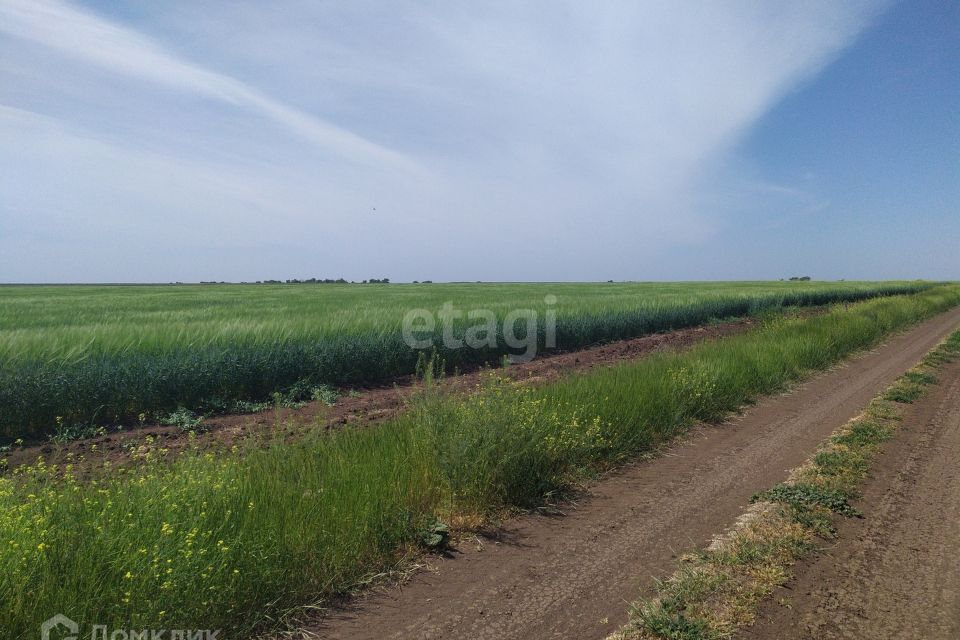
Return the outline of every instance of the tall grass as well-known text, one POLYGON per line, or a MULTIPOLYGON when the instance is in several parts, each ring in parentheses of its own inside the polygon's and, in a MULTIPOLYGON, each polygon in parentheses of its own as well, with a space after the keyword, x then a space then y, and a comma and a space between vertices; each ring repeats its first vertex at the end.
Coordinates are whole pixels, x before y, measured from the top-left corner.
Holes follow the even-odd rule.
MULTIPOLYGON (((435 312, 448 300, 462 310, 490 309, 498 319, 497 347, 447 350, 435 334, 435 348, 447 366, 464 368, 496 360, 507 351, 501 321, 514 308, 537 310, 539 347, 543 347, 547 293, 556 297, 557 348, 568 349, 602 341, 631 337, 782 306, 814 305, 924 290, 932 283, 862 283, 751 283, 609 284, 171 286, 0 287, 0 439, 48 436, 58 422, 66 425, 129 422, 142 412, 155 413, 239 400, 261 400, 302 380, 315 384, 351 385, 380 382, 415 371, 419 353, 404 343, 400 328, 405 312, 418 307, 435 312)), ((469 321, 456 322, 454 335, 462 335, 469 321)))
POLYGON ((149 461, 126 470, 113 469, 93 482, 80 482, 41 465, 15 477, 0 478, 0 596, 8 638, 34 638, 39 622, 59 611, 86 625, 102 624, 127 628, 225 628, 242 635, 292 609, 349 589, 365 576, 391 566, 436 518, 481 518, 506 505, 531 505, 606 466, 663 442, 697 421, 717 418, 761 394, 773 392, 938 311, 960 304, 960 286, 945 286, 915 295, 869 301, 806 319, 774 319, 748 334, 569 378, 535 390, 494 378, 481 393, 466 399, 426 396, 402 416, 374 429, 351 429, 311 436, 300 442, 251 448, 225 455, 187 455, 170 464, 149 461))

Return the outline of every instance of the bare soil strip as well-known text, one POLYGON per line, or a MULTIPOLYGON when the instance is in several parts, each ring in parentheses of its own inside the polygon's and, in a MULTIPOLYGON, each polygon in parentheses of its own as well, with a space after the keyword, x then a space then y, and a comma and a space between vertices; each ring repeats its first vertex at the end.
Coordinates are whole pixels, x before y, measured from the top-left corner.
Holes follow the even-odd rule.
MULTIPOLYGON (((32 463, 42 454, 50 464, 65 461, 68 454, 73 454, 72 462, 80 471, 85 464, 76 460, 82 456, 87 464, 99 465, 106 460, 118 465, 130 461, 131 452, 143 453, 142 444, 147 436, 154 442, 149 448, 174 454, 186 448, 224 445, 228 446, 271 430, 279 423, 291 435, 305 428, 329 428, 347 424, 365 424, 383 420, 402 410, 406 401, 420 386, 414 376, 407 376, 388 386, 366 389, 352 395, 343 395, 332 408, 321 402, 312 402, 299 409, 284 408, 252 414, 219 415, 204 420, 204 433, 191 438, 177 427, 151 424, 119 431, 112 430, 103 436, 60 444, 46 443, 14 448, 4 454, 9 469, 32 463), (96 445, 96 455, 91 455, 91 445, 96 445)), ((747 317, 733 320, 619 341, 569 352, 547 353, 530 362, 512 365, 501 372, 508 377, 537 384, 553 380, 563 374, 645 357, 655 351, 688 347, 699 342, 745 332, 757 324, 755 319, 747 317)), ((444 378, 441 384, 451 390, 471 388, 478 383, 482 370, 444 378)), ((813 315, 823 312, 822 307, 797 310, 798 315, 813 315)))
POLYGON ((784 480, 789 470, 803 462, 822 440, 857 414, 869 401, 960 324, 960 309, 955 309, 930 320, 838 368, 811 379, 789 393, 764 400, 727 424, 702 427, 657 459, 635 463, 597 484, 582 502, 564 507, 565 515, 531 515, 512 519, 494 533, 466 542, 445 557, 430 558, 430 566, 404 585, 371 592, 311 623, 307 630, 324 638, 452 638, 489 639, 603 638, 626 622, 627 602, 653 593, 653 578, 673 568, 677 554, 706 543, 740 514, 751 495, 784 480))
POLYGON ((863 520, 844 520, 838 524, 839 541, 820 555, 799 563, 794 578, 774 594, 774 598, 762 607, 757 624, 741 635, 754 639, 857 639, 864 638, 945 640, 960 638, 960 436, 960 363, 955 362, 937 373, 943 384, 931 387, 925 397, 904 410, 904 419, 898 434, 872 466, 871 475, 856 506, 867 515, 863 520))

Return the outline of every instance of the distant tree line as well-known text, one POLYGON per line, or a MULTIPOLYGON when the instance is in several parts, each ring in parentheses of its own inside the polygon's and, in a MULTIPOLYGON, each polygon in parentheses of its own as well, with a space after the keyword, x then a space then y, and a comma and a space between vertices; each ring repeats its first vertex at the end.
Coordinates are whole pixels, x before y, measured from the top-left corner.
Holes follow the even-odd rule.
MULTIPOLYGON (((356 282, 347 280, 343 278, 332 279, 328 278, 321 279, 315 278, 305 279, 269 280, 258 281, 254 284, 357 284, 356 282)), ((374 277, 368 280, 364 280, 359 284, 389 284, 391 279, 387 278, 378 279, 374 277)))
POLYGON ((326 278, 322 279, 314 278, 302 279, 272 280, 255 281, 257 282, 254 284, 346 284, 349 282, 342 278, 334 279, 326 278))
MULTIPOLYGON (((266 284, 270 285, 285 284, 390 284, 390 278, 373 278, 364 280, 359 283, 341 278, 334 279, 328 278, 310 278, 308 279, 297 279, 275 280, 274 279, 260 280, 253 282, 240 282, 236 284, 266 284)), ((223 284, 234 284, 223 281, 201 281, 200 284, 208 285, 223 284)))

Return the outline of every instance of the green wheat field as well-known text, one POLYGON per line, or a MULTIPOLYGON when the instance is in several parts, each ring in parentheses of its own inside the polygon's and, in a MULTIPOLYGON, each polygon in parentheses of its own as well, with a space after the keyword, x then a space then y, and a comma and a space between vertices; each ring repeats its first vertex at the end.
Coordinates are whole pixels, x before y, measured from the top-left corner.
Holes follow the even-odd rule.
MULTIPOLYGON (((45 437, 59 425, 131 423, 140 415, 224 405, 234 400, 259 401, 297 385, 370 385, 414 372, 421 354, 403 341, 400 324, 410 309, 421 308, 436 313, 446 301, 462 310, 489 309, 501 321, 511 309, 536 309, 540 325, 536 333, 542 345, 548 295, 556 297, 557 349, 568 349, 782 307, 816 305, 924 290, 932 284, 920 282, 741 282, 731 283, 313 285, 2 286, 0 294, 0 438, 45 437)), ((445 349, 437 331, 434 350, 449 370, 493 363, 510 351, 500 335, 496 346, 480 349, 445 349)), ((455 322, 454 333, 462 336, 467 320, 455 322)))

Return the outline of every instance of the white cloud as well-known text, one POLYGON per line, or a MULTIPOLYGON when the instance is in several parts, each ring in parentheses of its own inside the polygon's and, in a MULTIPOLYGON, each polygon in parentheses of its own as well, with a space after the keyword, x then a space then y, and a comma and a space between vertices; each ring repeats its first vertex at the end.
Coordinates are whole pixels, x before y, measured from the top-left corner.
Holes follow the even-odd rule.
POLYGON ((401 155, 314 116, 290 107, 229 76, 211 71, 182 59, 135 31, 115 24, 56 0, 3 0, 0 4, 0 30, 16 37, 36 42, 117 72, 182 90, 209 96, 235 105, 246 106, 259 112, 317 144, 334 150, 344 157, 351 160, 384 162, 399 166, 412 167, 411 163, 401 155))
POLYGON ((59 2, 0 0, 0 101, 24 111, 0 117, 0 195, 0 227, 15 230, 0 237, 0 279, 28 279, 38 266, 7 258, 37 219, 97 220, 83 234, 84 242, 114 255, 114 264, 136 261, 135 243, 148 243, 159 260, 130 266, 133 279, 291 277, 296 275, 454 279, 539 279, 640 277, 675 245, 707 242, 719 222, 698 207, 705 178, 740 135, 786 93, 811 76, 857 35, 877 9, 871 3, 579 3, 369 2, 268 4, 256 2, 141 3, 123 20, 59 2), (203 243, 222 253, 217 274, 172 261, 203 243), (190 225, 190 234, 180 234, 163 223, 178 220, 190 225), (48 115, 26 128, 24 110, 48 115), (244 252, 260 248, 258 261, 244 252))

